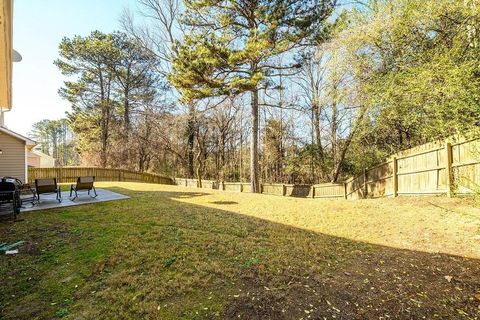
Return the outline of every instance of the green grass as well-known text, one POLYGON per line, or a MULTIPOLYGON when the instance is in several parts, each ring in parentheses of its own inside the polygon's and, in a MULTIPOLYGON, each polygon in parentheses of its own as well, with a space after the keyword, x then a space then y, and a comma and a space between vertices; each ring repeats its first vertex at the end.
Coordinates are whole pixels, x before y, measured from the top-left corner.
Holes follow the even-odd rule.
POLYGON ((22 214, 24 221, 15 223, 0 222, 1 243, 24 239, 27 243, 16 256, 0 256, 0 318, 11 319, 231 319, 312 319, 321 318, 376 319, 387 316, 408 319, 426 317, 475 319, 480 312, 479 240, 475 238, 480 232, 480 211, 469 199, 425 198, 406 198, 358 201, 299 199, 262 195, 233 193, 168 186, 130 183, 104 183, 98 185, 129 195, 132 199, 22 214))

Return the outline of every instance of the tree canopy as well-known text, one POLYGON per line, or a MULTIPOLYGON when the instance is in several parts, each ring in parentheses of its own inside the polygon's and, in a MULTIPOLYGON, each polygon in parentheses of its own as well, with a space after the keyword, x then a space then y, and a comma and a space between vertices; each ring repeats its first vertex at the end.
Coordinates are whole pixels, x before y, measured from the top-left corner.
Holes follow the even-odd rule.
POLYGON ((123 32, 103 33, 96 31, 85 37, 79 36, 63 40, 60 45, 60 57, 55 63, 68 79, 59 93, 73 105, 68 120, 77 140, 76 147, 84 162, 104 166, 115 166, 206 179, 251 181, 253 191, 258 191, 259 182, 296 182, 313 183, 344 180, 381 161, 391 153, 430 141, 454 135, 478 135, 480 109, 479 30, 480 8, 475 1, 367 0, 346 5, 327 0, 220 0, 139 0, 140 14, 126 14, 122 19, 123 32))

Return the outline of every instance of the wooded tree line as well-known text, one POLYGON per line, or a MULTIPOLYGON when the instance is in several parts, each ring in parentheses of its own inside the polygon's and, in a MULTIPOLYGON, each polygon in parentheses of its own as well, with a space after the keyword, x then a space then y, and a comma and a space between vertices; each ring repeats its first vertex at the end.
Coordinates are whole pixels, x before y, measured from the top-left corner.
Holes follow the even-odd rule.
POLYGON ((68 120, 64 118, 65 119, 53 120, 45 119, 34 124, 32 130, 29 135, 38 143, 39 150, 44 153, 51 156, 57 160, 56 164, 60 166, 70 166, 78 164, 79 160, 75 145, 76 141, 69 125, 68 120))
POLYGON ((454 134, 476 134, 480 119, 480 69, 479 32, 480 8, 475 1, 368 0, 346 5, 330 0, 228 0, 216 1, 194 0, 138 0, 139 12, 125 12, 121 20, 122 31, 106 34, 95 31, 89 36, 64 39, 60 45, 60 58, 55 62, 63 74, 70 77, 59 93, 73 105, 68 120, 77 138, 77 148, 84 163, 182 176, 233 181, 252 181, 252 190, 258 190, 260 180, 267 182, 313 183, 342 180, 380 161, 390 153, 454 134))

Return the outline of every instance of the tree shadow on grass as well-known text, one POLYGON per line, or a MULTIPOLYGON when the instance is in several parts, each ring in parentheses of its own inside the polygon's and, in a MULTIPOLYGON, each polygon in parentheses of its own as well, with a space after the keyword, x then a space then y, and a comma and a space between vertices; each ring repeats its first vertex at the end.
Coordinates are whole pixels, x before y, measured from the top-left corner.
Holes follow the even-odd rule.
POLYGON ((10 231, 10 238, 37 239, 41 257, 26 253, 19 256, 26 265, 36 263, 36 269, 23 273, 15 272, 15 259, 0 259, 0 276, 9 280, 1 290, 4 297, 15 295, 15 301, 1 300, 1 313, 6 319, 49 318, 59 307, 39 298, 39 290, 53 292, 66 283, 52 284, 42 278, 47 276, 36 271, 45 268, 54 273, 59 266, 47 259, 41 260, 44 249, 69 236, 64 233, 79 230, 90 237, 76 244, 79 253, 106 240, 105 257, 97 261, 86 255, 79 255, 74 263, 86 265, 91 272, 85 275, 80 287, 71 289, 72 307, 66 307, 74 318, 85 319, 131 318, 162 319, 320 319, 327 318, 348 319, 418 319, 422 318, 475 319, 480 315, 480 286, 479 261, 445 254, 434 254, 370 244, 313 232, 224 210, 181 202, 177 200, 208 195, 200 192, 137 192, 120 188, 110 189, 131 196, 131 200, 100 204, 87 210, 83 206, 69 208, 67 217, 60 210, 52 212, 48 219, 58 219, 58 224, 65 226, 60 235, 42 227, 45 217, 38 213, 25 213, 25 219, 30 220, 27 228, 17 229, 7 225, 0 226, 0 232, 10 231), (22 288, 24 277, 32 277, 37 284, 22 288), (106 239, 108 230, 115 230, 114 236, 106 239))
POLYGON ((238 202, 234 201, 211 201, 213 202, 209 202, 213 204, 224 205, 231 205, 238 204, 238 202))

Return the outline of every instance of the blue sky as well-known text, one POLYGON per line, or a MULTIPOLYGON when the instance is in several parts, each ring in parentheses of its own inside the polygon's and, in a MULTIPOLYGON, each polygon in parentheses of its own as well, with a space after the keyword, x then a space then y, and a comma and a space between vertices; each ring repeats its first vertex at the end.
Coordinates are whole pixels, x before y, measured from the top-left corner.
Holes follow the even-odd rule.
POLYGON ((23 60, 13 66, 13 106, 12 111, 6 113, 6 126, 12 130, 25 135, 30 131, 32 124, 43 119, 58 119, 65 116, 65 111, 71 110, 69 104, 60 98, 57 92, 62 85, 64 78, 52 63, 58 56, 58 45, 63 37, 71 37, 75 35, 87 35, 94 30, 110 32, 119 28, 118 20, 124 8, 136 11, 137 7, 136 0, 14 0, 14 25, 13 38, 14 48, 21 53, 23 60))

